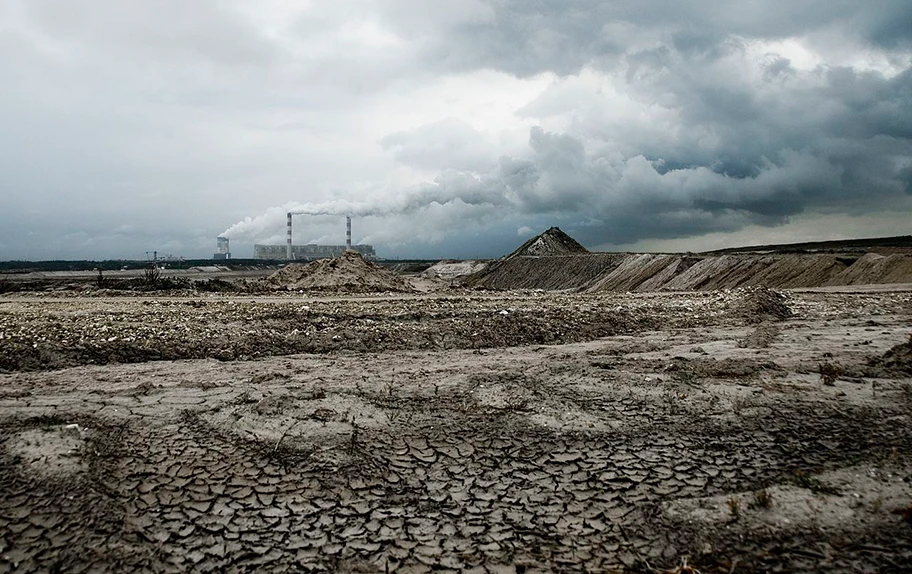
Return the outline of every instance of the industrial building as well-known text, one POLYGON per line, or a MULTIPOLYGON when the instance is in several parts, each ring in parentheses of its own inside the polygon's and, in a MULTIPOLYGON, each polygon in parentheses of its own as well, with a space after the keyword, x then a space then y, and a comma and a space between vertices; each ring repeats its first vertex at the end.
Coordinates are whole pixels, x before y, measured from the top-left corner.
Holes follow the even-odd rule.
POLYGON ((229 245, 229 239, 225 237, 219 236, 217 239, 217 252, 213 255, 213 259, 217 260, 221 260, 230 259, 231 257, 229 245))
POLYGON ((351 245, 351 216, 346 217, 346 245, 322 245, 316 244, 294 245, 292 241, 292 216, 297 214, 289 211, 287 218, 286 245, 270 245, 254 244, 254 258, 259 259, 266 259, 275 260, 279 259, 308 261, 326 258, 338 257, 348 250, 356 251, 366 258, 372 259, 377 257, 373 246, 364 244, 351 245))
MULTIPOLYGON (((325 258, 339 257, 348 249, 356 251, 366 258, 375 258, 376 254, 373 245, 354 245, 350 247, 343 245, 329 245, 308 244, 304 245, 292 245, 290 259, 307 261, 325 258)), ((287 245, 267 245, 255 244, 254 249, 254 258, 259 259, 269 259, 274 260, 287 259, 287 245)))

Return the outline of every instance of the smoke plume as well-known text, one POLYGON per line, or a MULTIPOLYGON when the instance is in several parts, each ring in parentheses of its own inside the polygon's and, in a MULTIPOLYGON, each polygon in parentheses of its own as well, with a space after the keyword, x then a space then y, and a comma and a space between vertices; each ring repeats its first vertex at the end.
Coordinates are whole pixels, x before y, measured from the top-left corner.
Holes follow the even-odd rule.
POLYGON ((503 192, 499 187, 469 174, 457 172, 445 172, 432 183, 418 186, 395 198, 374 202, 356 201, 337 199, 323 202, 307 203, 290 202, 280 206, 270 208, 260 215, 246 218, 228 227, 221 235, 230 239, 257 241, 278 236, 286 222, 287 212, 296 215, 325 216, 355 216, 360 217, 402 215, 413 214, 436 205, 441 206, 459 202, 468 205, 503 205, 506 201, 503 192))

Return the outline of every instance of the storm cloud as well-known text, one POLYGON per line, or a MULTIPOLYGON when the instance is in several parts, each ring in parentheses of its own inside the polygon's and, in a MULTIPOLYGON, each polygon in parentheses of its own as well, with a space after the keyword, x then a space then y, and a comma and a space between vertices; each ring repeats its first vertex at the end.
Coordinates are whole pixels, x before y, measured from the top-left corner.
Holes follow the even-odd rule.
POLYGON ((355 241, 373 242, 382 256, 495 256, 513 249, 520 234, 559 224, 589 247, 642 246, 653 242, 688 250, 703 237, 738 242, 776 238, 818 239, 852 233, 851 225, 832 230, 823 221, 859 221, 866 234, 912 233, 912 224, 897 224, 896 214, 912 214, 912 5, 890 0, 869 4, 837 0, 749 1, 727 6, 692 0, 641 2, 478 0, 463 2, 387 0, 324 3, 236 2, 0 0, 0 220, 0 259, 138 257, 150 249, 191 257, 209 255, 220 232, 232 237, 235 255, 245 256, 254 242, 281 242, 286 211, 311 213, 296 230, 296 241, 342 241, 341 215, 355 214, 355 241))

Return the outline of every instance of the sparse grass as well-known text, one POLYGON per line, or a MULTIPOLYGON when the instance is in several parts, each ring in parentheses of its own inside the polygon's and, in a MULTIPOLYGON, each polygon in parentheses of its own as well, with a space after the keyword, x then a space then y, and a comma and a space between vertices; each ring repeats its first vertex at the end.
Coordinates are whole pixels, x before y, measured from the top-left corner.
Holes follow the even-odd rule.
POLYGON ((726 505, 733 519, 737 520, 740 516, 741 508, 741 502, 739 498, 735 497, 731 497, 726 501, 726 505))
POLYGON ((237 405, 244 405, 256 403, 258 402, 257 399, 253 398, 250 393, 249 388, 229 402, 230 404, 237 405))
POLYGON ((468 414, 472 409, 475 403, 474 398, 470 395, 464 395, 455 405, 455 410, 463 414, 468 414))
POLYGON ((529 401, 522 397, 510 397, 507 401, 505 406, 505 410, 509 411, 518 412, 524 412, 529 410, 529 401))
POLYGON ((685 394, 666 389, 663 392, 661 396, 667 413, 671 415, 687 414, 687 409, 682 400, 687 399, 685 394))
POLYGON ((353 453, 357 450, 360 431, 360 427, 358 426, 356 422, 353 417, 351 423, 352 429, 351 431, 348 448, 349 454, 353 453))

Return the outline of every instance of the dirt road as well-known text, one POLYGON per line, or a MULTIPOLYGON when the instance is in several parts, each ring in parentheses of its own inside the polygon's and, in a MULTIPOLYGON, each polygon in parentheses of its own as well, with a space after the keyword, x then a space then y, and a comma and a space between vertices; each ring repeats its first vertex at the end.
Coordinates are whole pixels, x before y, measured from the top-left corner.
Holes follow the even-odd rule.
POLYGON ((124 300, 8 298, 0 301, 0 491, 0 571, 432 571, 658 571, 690 564, 704 571, 908 571, 912 566, 912 525, 895 511, 912 504, 912 379, 877 362, 888 350, 909 340, 912 329, 912 292, 794 293, 788 297, 791 318, 762 317, 748 292, 587 296, 524 294, 409 299, 285 300, 124 300))

